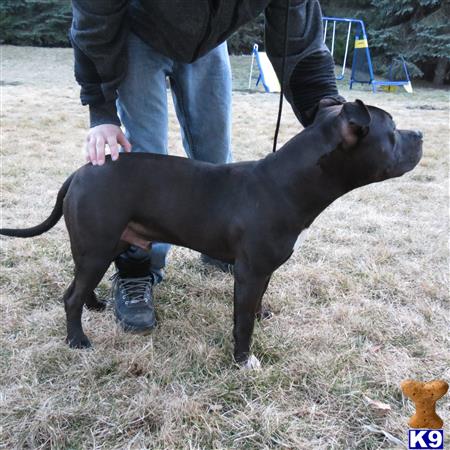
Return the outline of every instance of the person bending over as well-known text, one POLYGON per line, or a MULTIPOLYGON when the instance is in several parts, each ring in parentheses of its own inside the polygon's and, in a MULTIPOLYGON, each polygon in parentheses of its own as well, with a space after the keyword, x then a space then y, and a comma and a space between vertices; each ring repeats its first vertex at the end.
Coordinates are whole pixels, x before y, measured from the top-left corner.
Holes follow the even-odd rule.
MULTIPOLYGON (((322 17, 319 2, 314 0, 187 0, 183 2, 170 0, 72 0, 73 16, 70 38, 74 50, 76 79, 81 86, 81 103, 89 106, 90 124, 86 146, 87 161, 101 166, 105 160, 105 147, 108 146, 113 160, 119 158, 119 150, 167 154, 168 140, 168 117, 166 80, 169 80, 177 117, 180 125, 184 149, 188 157, 212 163, 231 163, 231 74, 226 39, 241 26, 255 18, 264 10, 266 50, 281 83, 284 50, 286 12, 289 16, 284 93, 301 123, 305 126, 312 124, 319 100, 329 97, 335 102, 344 102, 336 87, 333 59, 323 42, 322 17)), ((152 286, 162 280, 169 244, 154 243, 148 251, 133 246, 114 261, 117 268, 113 290, 116 317, 125 331, 146 333, 156 325, 152 286)), ((228 271, 228 265, 202 254, 202 261, 228 271)))

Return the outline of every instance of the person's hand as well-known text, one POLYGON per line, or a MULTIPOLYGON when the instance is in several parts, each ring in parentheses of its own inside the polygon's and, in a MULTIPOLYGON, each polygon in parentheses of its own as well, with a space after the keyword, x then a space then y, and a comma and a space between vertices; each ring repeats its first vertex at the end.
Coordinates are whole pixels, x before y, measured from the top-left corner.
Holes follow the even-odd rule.
POLYGON ((123 133, 119 126, 112 124, 102 124, 90 129, 87 137, 86 150, 86 160, 94 165, 103 165, 105 161, 105 150, 106 144, 109 148, 110 152, 113 161, 117 160, 119 156, 119 143, 127 153, 131 151, 131 145, 123 133))

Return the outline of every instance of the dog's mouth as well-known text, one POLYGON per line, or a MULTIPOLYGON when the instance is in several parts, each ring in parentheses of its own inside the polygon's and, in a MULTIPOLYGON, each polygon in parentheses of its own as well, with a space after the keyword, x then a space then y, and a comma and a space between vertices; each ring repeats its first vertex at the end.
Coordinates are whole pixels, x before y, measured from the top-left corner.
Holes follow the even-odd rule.
POLYGON ((398 177, 412 170, 417 166, 423 155, 423 136, 421 132, 405 131, 400 131, 400 139, 396 144, 396 152, 398 156, 397 162, 393 168, 391 175, 391 177, 398 177))
POLYGON ((385 174, 387 178, 399 177, 412 170, 417 166, 421 159, 423 154, 422 143, 420 141, 420 145, 416 145, 407 149, 407 150, 403 152, 396 165, 391 170, 387 170, 385 174))
POLYGON ((423 151, 422 140, 420 144, 420 145, 415 153, 415 156, 412 161, 413 167, 414 168, 420 161, 423 155, 423 151))

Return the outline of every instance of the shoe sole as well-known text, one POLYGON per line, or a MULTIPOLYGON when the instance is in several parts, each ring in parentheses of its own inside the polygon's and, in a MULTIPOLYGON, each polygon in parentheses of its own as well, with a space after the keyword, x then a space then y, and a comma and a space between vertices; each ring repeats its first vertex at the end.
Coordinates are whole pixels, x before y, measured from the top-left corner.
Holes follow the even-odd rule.
POLYGON ((152 331, 156 328, 157 324, 156 320, 153 325, 149 327, 141 328, 129 325, 124 322, 117 319, 116 320, 116 321, 124 332, 131 334, 140 335, 146 335, 151 334, 152 331))

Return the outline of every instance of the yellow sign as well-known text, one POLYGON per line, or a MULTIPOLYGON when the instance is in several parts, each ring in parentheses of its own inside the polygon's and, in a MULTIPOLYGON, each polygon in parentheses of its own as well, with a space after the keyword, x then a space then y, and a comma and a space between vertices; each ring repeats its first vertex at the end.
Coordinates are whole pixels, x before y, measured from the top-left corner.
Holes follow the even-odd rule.
POLYGON ((355 41, 355 48, 366 48, 368 47, 368 43, 367 39, 358 39, 356 40, 355 41))

